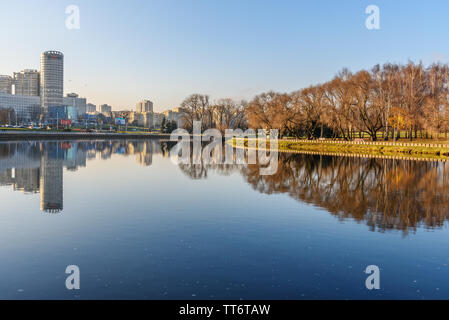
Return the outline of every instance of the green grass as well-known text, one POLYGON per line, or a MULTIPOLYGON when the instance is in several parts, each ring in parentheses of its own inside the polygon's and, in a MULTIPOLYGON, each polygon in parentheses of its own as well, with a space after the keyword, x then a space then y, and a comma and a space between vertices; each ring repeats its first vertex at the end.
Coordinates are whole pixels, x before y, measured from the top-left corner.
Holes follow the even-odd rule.
MULTIPOLYGON (((292 141, 278 140, 278 151, 290 151, 311 152, 337 154, 345 154, 379 156, 391 156, 417 158, 441 160, 449 160, 449 147, 416 146, 382 145, 374 145, 354 144, 349 142, 345 143, 327 143, 313 142, 313 143, 297 141, 292 141)), ((247 140, 245 140, 245 146, 248 146, 247 140)), ((236 142, 234 138, 234 147, 236 142)))
POLYGON ((390 145, 386 146, 378 145, 366 145, 346 143, 311 143, 297 142, 279 141, 279 150, 289 151, 290 150, 316 152, 333 153, 360 154, 392 156, 404 156, 441 159, 449 159, 449 148, 418 146, 406 146, 390 145))

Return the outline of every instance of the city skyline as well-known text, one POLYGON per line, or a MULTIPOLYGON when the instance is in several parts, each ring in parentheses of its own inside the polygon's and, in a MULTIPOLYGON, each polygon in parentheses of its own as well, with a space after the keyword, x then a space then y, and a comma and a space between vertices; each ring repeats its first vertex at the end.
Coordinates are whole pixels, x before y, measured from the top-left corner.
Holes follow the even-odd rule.
MULTIPOLYGON (((403 1, 392 3, 378 1, 381 13, 381 30, 369 30, 365 28, 365 8, 368 4, 354 2, 317 4, 286 1, 280 6, 270 3, 249 1, 244 4, 233 2, 224 4, 201 1, 190 3, 172 1, 130 2, 126 5, 83 1, 53 3, 47 6, 23 0, 8 4, 8 10, 15 13, 3 18, 0 23, 4 31, 20 15, 23 24, 7 33, 6 40, 10 45, 0 53, 0 74, 10 74, 25 69, 39 69, 38 57, 42 51, 57 50, 66 54, 64 93, 75 92, 97 105, 106 103, 113 106, 113 110, 133 109, 136 102, 150 97, 154 103, 154 110, 158 112, 178 106, 185 97, 194 92, 210 94, 213 100, 228 97, 248 100, 256 94, 268 90, 288 92, 327 80, 344 67, 356 71, 378 63, 391 62, 406 63, 409 59, 429 64, 436 61, 446 62, 449 46, 443 41, 439 41, 444 35, 446 21, 444 14, 447 3, 439 0, 438 5, 420 6, 403 1), (72 3, 80 7, 80 30, 68 30, 65 26, 65 8, 72 3), (39 9, 39 20, 32 15, 39 9), (419 34, 428 34, 426 38, 419 38, 419 34)), ((7 12, 5 4, 0 4, 1 12, 7 12)))

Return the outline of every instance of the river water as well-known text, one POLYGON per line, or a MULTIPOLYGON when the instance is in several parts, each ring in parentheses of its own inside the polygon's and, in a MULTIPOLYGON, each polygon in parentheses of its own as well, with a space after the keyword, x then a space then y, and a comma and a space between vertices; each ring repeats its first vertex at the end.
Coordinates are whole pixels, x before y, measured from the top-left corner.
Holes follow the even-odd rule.
POLYGON ((280 154, 276 175, 262 176, 258 165, 177 165, 168 156, 168 144, 156 140, 141 141, 44 141, 0 143, 0 298, 7 299, 449 299, 449 231, 447 225, 449 214, 449 163, 304 155, 280 154), (380 268, 380 290, 367 290, 365 268, 374 264, 380 268), (77 265, 80 271, 80 290, 66 290, 66 270, 68 265, 77 265))

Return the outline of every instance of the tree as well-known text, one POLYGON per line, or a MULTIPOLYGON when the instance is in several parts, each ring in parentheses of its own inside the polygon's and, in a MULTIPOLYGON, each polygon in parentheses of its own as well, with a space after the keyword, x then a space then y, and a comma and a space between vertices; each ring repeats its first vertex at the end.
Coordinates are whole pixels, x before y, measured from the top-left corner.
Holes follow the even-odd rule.
POLYGON ((253 128, 260 128, 268 130, 273 129, 278 129, 282 137, 288 130, 289 118, 294 110, 292 104, 291 105, 292 100, 290 95, 283 93, 283 94, 270 91, 270 92, 261 94, 255 97, 248 105, 245 111, 248 121, 249 126, 253 128))
POLYGON ((409 131, 409 139, 413 140, 413 130, 415 133, 415 139, 417 136, 417 132, 420 121, 420 117, 423 109, 423 105, 426 99, 425 93, 426 91, 426 81, 422 62, 417 65, 410 61, 407 65, 401 68, 401 83, 403 104, 406 110, 407 115, 406 120, 406 125, 409 131))
POLYGON ((428 68, 427 81, 428 91, 423 106, 423 124, 425 129, 438 136, 445 129, 444 118, 444 111, 448 102, 447 98, 448 96, 448 81, 449 73, 448 66, 438 64, 434 64, 428 68))
POLYGON ((212 127, 212 117, 210 105, 209 100, 209 95, 192 94, 183 101, 181 105, 184 111, 182 117, 184 128, 192 132, 193 128, 193 121, 201 121, 202 125, 202 130, 212 127))
POLYGON ((14 120, 15 118, 15 114, 14 109, 9 108, 7 109, 0 109, 0 124, 10 124, 13 118, 14 120))
POLYGON ((373 141, 377 141, 377 133, 383 126, 382 116, 384 115, 384 105, 380 95, 375 92, 375 82, 368 71, 360 71, 351 78, 350 84, 353 88, 354 104, 354 117, 357 121, 359 131, 367 133, 373 141))
POLYGON ((345 140, 349 140, 351 137, 352 126, 354 122, 353 113, 351 109, 352 107, 352 95, 351 88, 348 84, 348 81, 352 75, 348 70, 345 69, 337 75, 333 80, 325 84, 325 97, 328 108, 329 115, 327 118, 327 124, 336 134, 341 136, 345 140))
POLYGON ((173 131, 177 129, 177 124, 176 122, 172 120, 170 121, 166 121, 165 116, 162 121, 161 130, 162 133, 172 133, 173 131))

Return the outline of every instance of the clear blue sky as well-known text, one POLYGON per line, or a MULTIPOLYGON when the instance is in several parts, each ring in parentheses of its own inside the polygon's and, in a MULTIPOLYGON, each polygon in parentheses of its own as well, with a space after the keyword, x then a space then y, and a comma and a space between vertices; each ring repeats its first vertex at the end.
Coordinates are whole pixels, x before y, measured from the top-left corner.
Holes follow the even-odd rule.
POLYGON ((327 1, 237 0, 70 0, 0 0, 0 33, 2 44, 0 52, 0 74, 8 74, 26 68, 39 69, 40 52, 52 49, 65 53, 65 92, 76 92, 96 104, 107 103, 113 105, 114 109, 133 108, 138 100, 148 98, 154 101, 156 111, 177 106, 190 93, 208 93, 214 99, 226 97, 250 99, 254 95, 267 90, 290 91, 328 80, 345 66, 354 71, 380 63, 391 62, 405 63, 410 59, 428 64, 438 60, 446 63, 449 56, 449 4, 448 0, 432 1, 381 1, 331 0, 327 1), (80 30, 68 30, 65 26, 65 7, 71 4, 79 5, 81 24, 80 30), (365 28, 365 8, 371 4, 379 5, 381 29, 373 31, 365 28))

